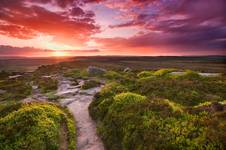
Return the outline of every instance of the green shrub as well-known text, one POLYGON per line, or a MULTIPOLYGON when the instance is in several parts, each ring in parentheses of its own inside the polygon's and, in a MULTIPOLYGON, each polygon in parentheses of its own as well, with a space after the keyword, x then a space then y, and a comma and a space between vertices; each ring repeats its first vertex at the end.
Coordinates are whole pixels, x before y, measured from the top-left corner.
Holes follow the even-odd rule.
POLYGON ((137 76, 139 78, 144 78, 148 77, 153 76, 154 71, 144 71, 140 72, 137 76))
MULTIPOLYGON (((127 82, 118 80, 118 83, 112 83, 108 84, 96 95, 94 100, 89 107, 89 112, 92 118, 97 121, 97 130, 105 145, 106 149, 113 150, 123 149, 124 150, 139 150, 162 149, 205 149, 222 150, 226 147, 225 138, 225 125, 226 123, 224 119, 226 112, 206 113, 201 112, 195 113, 190 112, 189 109, 193 109, 193 106, 206 102, 217 101, 223 101, 225 98, 226 88, 225 79, 221 77, 204 79, 198 77, 193 73, 188 72, 189 77, 182 78, 170 78, 169 73, 159 73, 158 76, 152 76, 142 77, 137 80, 127 82)), ((130 79, 134 79, 133 75, 130 79)))
POLYGON ((104 75, 105 78, 112 80, 116 80, 124 77, 119 73, 114 71, 107 71, 104 75))
POLYGON ((96 80, 87 80, 89 81, 85 81, 83 85, 82 84, 81 89, 85 90, 88 89, 96 87, 100 85, 100 84, 101 83, 96 80))
POLYGON ((0 101, 13 100, 20 100, 25 98, 31 94, 32 88, 27 81, 23 80, 2 80, 4 81, 0 82, 0 89, 1 89, 6 91, 6 93, 0 95, 0 101))
POLYGON ((53 92, 48 92, 50 93, 46 93, 46 95, 48 99, 48 100, 52 101, 56 101, 62 97, 59 96, 55 94, 57 93, 53 92))
POLYGON ((167 75, 172 72, 177 70, 175 69, 161 69, 156 71, 152 74, 155 76, 163 76, 167 75))
POLYGON ((144 77, 137 80, 139 82, 137 83, 147 82, 153 80, 157 79, 156 78, 155 76, 152 76, 148 77, 144 77))
POLYGON ((50 78, 46 79, 40 78, 39 80, 38 78, 37 84, 39 88, 40 88, 42 93, 46 93, 51 92, 55 90, 57 90, 58 86, 58 81, 55 79, 50 78))
POLYGON ((190 70, 186 70, 184 74, 178 76, 177 78, 181 79, 194 80, 201 80, 202 79, 201 74, 200 76, 197 72, 190 70))
POLYGON ((109 110, 109 106, 113 103, 113 97, 117 94, 128 91, 127 90, 127 88, 123 86, 119 83, 115 82, 113 82, 106 84, 101 90, 101 91, 95 95, 95 99, 92 102, 89 107, 89 112, 93 119, 98 120, 98 119, 102 119, 108 111, 109 110))
POLYGON ((182 105, 191 106, 197 105, 204 102, 209 101, 221 101, 225 99, 226 97, 226 84, 219 79, 215 80, 211 79, 205 80, 195 80, 186 78, 182 79, 162 78, 146 78, 142 79, 139 79, 137 83, 136 89, 135 91, 140 94, 145 95, 151 99, 156 98, 170 99, 171 100, 182 105))
POLYGON ((72 70, 70 70, 65 73, 64 74, 65 77, 71 77, 76 79, 81 78, 87 78, 88 76, 88 74, 86 70, 82 70, 74 69, 72 70))
POLYGON ((144 96, 142 96, 138 94, 129 92, 125 92, 127 93, 121 93, 115 96, 114 99, 113 105, 110 107, 110 111, 115 111, 120 110, 124 107, 128 105, 139 103, 141 101, 143 101, 147 98, 144 96))
POLYGON ((183 110, 183 107, 182 106, 178 104, 173 102, 166 99, 162 101, 164 102, 171 107, 174 112, 181 112, 182 114, 183 110))
MULTIPOLYGON (((219 134, 215 133, 219 130, 209 126, 209 116, 207 114, 191 115, 183 112, 181 107, 172 102, 168 100, 155 100, 149 101, 144 99, 144 97, 136 96, 126 97, 125 94, 114 97, 117 98, 109 108, 110 109, 105 116, 102 121, 98 126, 98 131, 102 138, 104 142, 107 149, 112 150, 122 149, 127 150, 134 150, 165 149, 223 149, 224 145, 224 138, 223 134, 219 134), (212 135, 214 133, 218 135, 216 137, 212 135), (127 101, 124 103, 122 102, 127 101)), ((220 122, 217 122, 218 127, 222 130, 226 131, 220 126, 220 122)))
MULTIPOLYGON (((59 130, 61 122, 65 121, 69 125, 68 129, 75 134, 75 129, 72 129, 71 123, 72 121, 67 115, 64 111, 55 105, 51 104, 34 103, 32 104, 23 104, 20 108, 8 113, 8 114, 1 118, 0 119, 0 149, 8 150, 15 149, 32 149, 36 150, 53 149, 59 149, 59 130)), ((75 149, 75 145, 70 145, 71 149, 75 149)))
POLYGON ((6 102, 1 102, 0 107, 0 118, 1 118, 5 116, 13 111, 14 111, 20 108, 21 106, 21 102, 15 101, 4 101, 6 102))
POLYGON ((103 87, 101 91, 100 90, 100 95, 105 98, 108 97, 110 97, 122 92, 127 91, 127 88, 119 83, 115 82, 110 82, 112 83, 109 83, 103 87))

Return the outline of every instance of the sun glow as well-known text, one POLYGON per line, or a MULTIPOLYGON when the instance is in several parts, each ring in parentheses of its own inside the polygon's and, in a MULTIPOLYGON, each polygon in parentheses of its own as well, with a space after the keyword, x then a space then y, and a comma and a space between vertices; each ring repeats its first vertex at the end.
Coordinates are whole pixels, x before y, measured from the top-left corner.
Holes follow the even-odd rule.
POLYGON ((63 51, 57 50, 53 52, 53 56, 57 57, 61 57, 68 56, 68 53, 63 51))
POLYGON ((68 45, 53 43, 49 43, 45 46, 49 49, 56 50, 71 50, 76 48, 68 45))

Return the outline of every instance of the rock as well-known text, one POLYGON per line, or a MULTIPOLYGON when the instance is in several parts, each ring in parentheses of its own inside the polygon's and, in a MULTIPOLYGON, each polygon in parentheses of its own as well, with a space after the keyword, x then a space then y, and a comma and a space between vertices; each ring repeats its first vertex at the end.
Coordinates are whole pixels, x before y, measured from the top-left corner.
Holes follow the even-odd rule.
POLYGON ((219 111, 223 111, 224 110, 224 106, 221 104, 217 102, 213 102, 211 106, 211 110, 214 112, 219 111))
POLYGON ((23 75, 15 75, 7 77, 12 80, 13 80, 16 79, 14 80, 19 79, 23 78, 23 75))
POLYGON ((226 105, 224 103, 218 102, 214 102, 210 103, 210 104, 197 107, 190 111, 192 113, 199 113, 205 111, 211 113, 220 112, 225 111, 226 107, 226 105))
POLYGON ((8 91, 2 90, 0 88, 0 94, 3 94, 7 92, 8 91))
POLYGON ((90 76, 103 75, 105 72, 106 74, 106 69, 101 68, 93 66, 89 66, 87 69, 87 71, 90 76))
POLYGON ((123 72, 131 72, 132 70, 132 69, 128 67, 124 69, 123 72))
POLYGON ((72 86, 76 86, 80 84, 79 83, 77 80, 74 80, 71 84, 72 86))
POLYGON ((216 77, 222 75, 219 73, 199 73, 199 75, 206 77, 216 77))

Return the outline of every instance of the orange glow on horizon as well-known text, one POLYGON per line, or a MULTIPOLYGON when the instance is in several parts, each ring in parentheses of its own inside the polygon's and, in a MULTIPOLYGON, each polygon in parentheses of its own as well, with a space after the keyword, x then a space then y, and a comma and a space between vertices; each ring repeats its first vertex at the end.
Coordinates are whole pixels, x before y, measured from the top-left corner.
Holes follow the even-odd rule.
POLYGON ((65 51, 55 50, 57 51, 53 51, 52 55, 56 57, 62 57, 69 56, 68 53, 64 52, 65 51))

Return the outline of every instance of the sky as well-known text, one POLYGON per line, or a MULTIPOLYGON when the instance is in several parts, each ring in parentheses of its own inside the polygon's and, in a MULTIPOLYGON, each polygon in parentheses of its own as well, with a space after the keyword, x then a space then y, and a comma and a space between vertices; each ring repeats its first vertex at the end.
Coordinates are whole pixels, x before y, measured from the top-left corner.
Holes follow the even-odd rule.
POLYGON ((212 55, 226 55, 226 0, 0 0, 0 56, 18 56, 35 57, 58 56, 81 56, 104 55, 124 55, 147 56, 157 56, 212 55))

